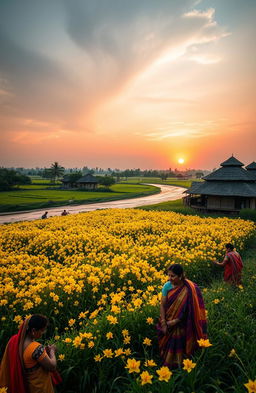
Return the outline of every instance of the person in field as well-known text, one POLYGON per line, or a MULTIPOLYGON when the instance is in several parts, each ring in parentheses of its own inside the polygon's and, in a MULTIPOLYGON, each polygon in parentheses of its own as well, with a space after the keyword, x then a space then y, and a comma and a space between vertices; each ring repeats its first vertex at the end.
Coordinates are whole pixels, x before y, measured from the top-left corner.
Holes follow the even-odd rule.
POLYGON ((41 338, 47 327, 48 323, 48 319, 44 316, 39 314, 35 314, 25 320, 19 330, 17 334, 11 337, 6 347, 0 367, 0 387, 7 388, 7 393, 54 393, 53 385, 61 382, 61 378, 56 369, 56 359, 55 354, 56 350, 56 346, 52 345, 45 347, 36 340, 41 338))
POLYGON ((224 258, 222 262, 214 261, 212 262, 215 264, 219 266, 223 266, 224 268, 224 281, 233 285, 241 285, 241 279, 243 266, 243 262, 241 257, 239 253, 235 251, 234 247, 235 246, 230 243, 225 244, 226 249, 226 253, 224 258))
POLYGON ((207 331, 206 316, 203 298, 199 287, 191 281, 185 278, 182 266, 178 264, 172 264, 167 271, 170 280, 163 286, 160 308, 160 318, 157 326, 160 355, 163 361, 164 366, 171 368, 181 367, 184 358, 190 357, 199 346, 197 340, 203 339, 207 339, 207 331))
POLYGON ((41 217, 41 219, 46 219, 48 214, 47 210, 41 217))
POLYGON ((65 216, 69 214, 67 210, 66 212, 65 208, 61 214, 61 216, 65 216))

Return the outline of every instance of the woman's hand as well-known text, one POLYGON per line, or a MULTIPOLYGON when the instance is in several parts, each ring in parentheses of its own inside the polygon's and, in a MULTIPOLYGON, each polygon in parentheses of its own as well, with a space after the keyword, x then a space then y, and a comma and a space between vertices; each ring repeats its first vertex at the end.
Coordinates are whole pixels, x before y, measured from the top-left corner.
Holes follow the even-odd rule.
POLYGON ((167 321, 167 325, 168 327, 172 327, 176 325, 176 324, 180 322, 180 320, 178 319, 172 319, 174 320, 167 321))
POLYGON ((161 323, 161 327, 164 334, 165 336, 166 332, 167 334, 168 328, 167 324, 165 320, 162 320, 161 323))

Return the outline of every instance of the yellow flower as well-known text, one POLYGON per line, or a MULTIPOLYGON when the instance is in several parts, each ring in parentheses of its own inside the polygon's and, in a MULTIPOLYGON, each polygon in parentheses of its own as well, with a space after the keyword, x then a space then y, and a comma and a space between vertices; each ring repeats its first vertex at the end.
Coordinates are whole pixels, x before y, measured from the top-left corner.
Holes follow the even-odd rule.
POLYGON ((65 355, 63 354, 59 354, 58 358, 61 362, 62 361, 65 359, 65 355))
POLYGON ((7 393, 7 387, 3 387, 1 388, 0 389, 0 393, 7 393))
POLYGON ((128 359, 127 361, 127 365, 124 367, 127 368, 129 371, 129 373, 133 373, 134 372, 139 373, 140 371, 140 363, 142 362, 138 361, 137 362, 134 358, 132 359, 128 359))
POLYGON ((129 331, 127 329, 123 329, 122 332, 123 336, 128 336, 129 335, 129 331))
POLYGON ((111 315, 109 315, 107 316, 107 320, 108 320, 110 324, 117 324, 118 323, 117 318, 111 315))
POLYGON ((88 344, 88 348, 93 348, 95 345, 96 344, 92 341, 91 340, 88 344))
POLYGON ((248 383, 244 384, 244 385, 247 389, 249 393, 256 393, 256 380, 253 381, 249 379, 248 383))
POLYGON ((184 365, 183 369, 187 371, 189 374, 192 370, 196 365, 196 363, 193 363, 192 360, 188 359, 184 359, 183 362, 183 367, 184 365))
POLYGON ((229 355, 227 356, 232 357, 236 356, 236 352, 235 349, 232 349, 229 354, 229 355))
POLYGON ((212 346, 212 345, 209 340, 210 339, 201 339, 196 341, 198 342, 198 343, 200 347, 208 347, 212 346))
POLYGON ((112 349, 106 349, 103 351, 104 357, 108 358, 112 358, 114 354, 113 353, 112 349))
POLYGON ((124 354, 124 352, 122 348, 119 348, 115 350, 115 357, 117 357, 124 354))
POLYGON ((153 359, 149 360, 146 360, 145 363, 146 368, 147 367, 151 367, 156 366, 156 364, 153 359))
POLYGON ((213 303, 216 304, 220 303, 220 299, 215 299, 214 298, 213 303))
POLYGON ((169 369, 168 367, 164 366, 162 367, 158 370, 156 370, 156 372, 159 376, 159 381, 163 381, 168 382, 172 375, 172 373, 169 369))
POLYGON ((87 316, 85 315, 88 314, 88 311, 86 312, 80 312, 79 317, 79 319, 83 319, 87 316))
POLYGON ((141 380, 141 385, 150 384, 152 384, 152 380, 153 376, 148 373, 148 371, 144 371, 140 374, 141 380))
POLYGON ((126 348, 128 349, 124 350, 124 354, 127 356, 131 355, 131 349, 130 348, 126 348))
POLYGON ((126 338, 125 336, 123 340, 124 344, 129 344, 131 340, 131 337, 130 336, 126 336, 126 338))
POLYGON ((94 357, 95 362, 101 362, 101 361, 103 357, 102 358, 99 354, 94 357))
POLYGON ((152 341, 148 338, 146 337, 143 342, 143 344, 147 346, 151 346, 152 345, 152 341))
POLYGON ((148 317, 146 321, 148 325, 149 324, 150 325, 154 323, 154 321, 152 317, 148 317))
POLYGON ((68 322, 69 326, 71 327, 75 324, 76 320, 74 319, 70 319, 68 322))
POLYGON ((108 340, 113 338, 113 333, 112 332, 108 332, 106 335, 106 337, 108 340))
POLYGON ((54 338, 57 342, 60 338, 60 336, 59 335, 55 335, 54 338))
POLYGON ((66 343, 70 343, 73 341, 69 338, 65 338, 63 341, 66 343))

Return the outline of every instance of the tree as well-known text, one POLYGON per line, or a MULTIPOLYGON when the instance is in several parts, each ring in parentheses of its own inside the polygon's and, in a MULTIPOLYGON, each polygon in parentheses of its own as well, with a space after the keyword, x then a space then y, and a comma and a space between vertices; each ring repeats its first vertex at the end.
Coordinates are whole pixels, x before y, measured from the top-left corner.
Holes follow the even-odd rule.
POLYGON ((115 184, 115 179, 111 176, 104 175, 106 176, 102 177, 104 176, 98 177, 97 177, 99 181, 100 184, 106 186, 106 187, 110 187, 111 185, 115 184))
POLYGON ((21 174, 16 171, 12 169, 0 168, 0 191, 4 191, 11 190, 15 185, 30 184, 31 184, 31 180, 28 176, 21 174))
POLYGON ((58 178, 62 177, 64 172, 65 168, 59 165, 58 162, 54 162, 51 166, 49 171, 50 175, 50 178, 53 180, 54 184, 58 178))

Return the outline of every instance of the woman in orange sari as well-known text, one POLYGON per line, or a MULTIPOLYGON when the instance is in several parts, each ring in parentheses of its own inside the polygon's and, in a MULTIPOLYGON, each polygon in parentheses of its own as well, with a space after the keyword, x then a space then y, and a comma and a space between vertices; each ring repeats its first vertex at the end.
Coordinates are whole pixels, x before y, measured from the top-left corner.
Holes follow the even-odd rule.
POLYGON ((19 330, 18 334, 12 336, 7 345, 5 351, 1 364, 0 371, 0 387, 6 387, 8 393, 54 393, 51 372, 56 369, 55 344, 45 348, 36 340, 40 339, 47 327, 48 320, 44 315, 35 314, 25 320, 19 330))
POLYGON ((189 280, 185 279, 182 266, 178 264, 173 264, 168 269, 169 282, 166 283, 163 288, 160 309, 160 320, 157 326, 159 343, 160 354, 163 360, 164 365, 171 368, 180 367, 184 358, 190 357, 199 346, 197 340, 203 339, 207 339, 206 328, 206 320, 204 303, 200 289, 196 284, 189 280))
POLYGON ((233 285, 240 285, 241 283, 241 279, 243 264, 242 258, 238 252, 234 250, 234 246, 230 243, 225 244, 226 249, 226 253, 224 258, 222 262, 213 261, 213 263, 219 266, 224 266, 224 281, 233 285))

